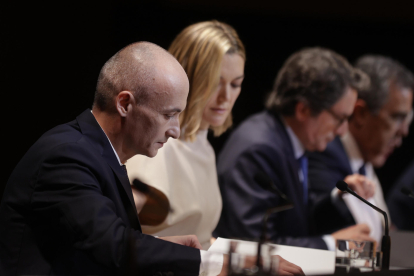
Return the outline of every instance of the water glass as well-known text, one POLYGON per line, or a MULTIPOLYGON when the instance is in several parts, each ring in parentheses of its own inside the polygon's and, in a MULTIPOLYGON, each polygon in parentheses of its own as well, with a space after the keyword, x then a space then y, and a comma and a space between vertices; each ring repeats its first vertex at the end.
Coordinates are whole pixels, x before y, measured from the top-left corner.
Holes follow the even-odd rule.
POLYGON ((336 245, 336 255, 335 272, 360 272, 373 271, 376 266, 375 262, 376 258, 376 246, 375 242, 367 241, 343 240, 337 240, 336 245))

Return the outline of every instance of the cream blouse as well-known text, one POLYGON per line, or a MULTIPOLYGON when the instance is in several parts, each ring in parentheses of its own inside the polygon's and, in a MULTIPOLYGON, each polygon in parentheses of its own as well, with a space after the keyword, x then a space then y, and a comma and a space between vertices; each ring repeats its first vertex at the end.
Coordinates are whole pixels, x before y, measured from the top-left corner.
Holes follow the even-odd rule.
POLYGON ((143 233, 161 236, 196 234, 204 250, 210 246, 210 239, 220 217, 222 206, 221 196, 218 185, 215 155, 214 151, 207 139, 207 130, 198 131, 195 142, 184 141, 179 139, 171 139, 160 149, 155 157, 151 158, 141 155, 137 155, 127 161, 126 165, 130 181, 136 178, 147 184, 156 188, 165 194, 169 200, 172 211, 163 223, 157 226, 142 226, 143 233))

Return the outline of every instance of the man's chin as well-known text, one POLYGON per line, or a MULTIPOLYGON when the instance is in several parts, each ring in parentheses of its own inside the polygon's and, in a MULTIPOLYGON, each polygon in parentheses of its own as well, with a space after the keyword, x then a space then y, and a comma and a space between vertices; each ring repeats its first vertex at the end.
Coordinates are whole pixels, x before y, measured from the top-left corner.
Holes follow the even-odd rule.
POLYGON ((323 143, 315 145, 314 146, 308 149, 307 147, 307 150, 311 152, 319 151, 317 152, 322 152, 326 149, 327 145, 327 143, 323 143))
POLYGON ((321 152, 325 151, 325 150, 327 146, 328 145, 323 145, 325 146, 321 146, 316 149, 316 151, 321 152))
POLYGON ((155 157, 157 155, 158 151, 158 149, 152 149, 150 150, 142 151, 138 153, 137 154, 137 155, 141 155, 146 156, 150 158, 155 157))
POLYGON ((158 149, 154 150, 148 153, 146 156, 152 158, 156 156, 158 152, 158 149))
POLYGON ((387 159, 387 156, 383 155, 379 155, 381 156, 378 156, 372 159, 371 162, 373 166, 373 167, 378 168, 382 167, 385 163, 387 159))

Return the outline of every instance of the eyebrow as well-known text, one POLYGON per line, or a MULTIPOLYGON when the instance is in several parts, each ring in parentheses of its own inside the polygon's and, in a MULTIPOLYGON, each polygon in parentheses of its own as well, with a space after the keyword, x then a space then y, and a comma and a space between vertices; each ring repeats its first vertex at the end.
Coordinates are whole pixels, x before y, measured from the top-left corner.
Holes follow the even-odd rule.
POLYGON ((174 112, 180 113, 182 110, 178 108, 171 108, 173 109, 168 109, 163 112, 165 112, 169 113, 174 112))
MULTIPOLYGON (((242 76, 237 77, 234 79, 232 80, 237 80, 245 77, 245 75, 240 75, 242 76)), ((220 78, 223 78, 221 75, 220 78)))

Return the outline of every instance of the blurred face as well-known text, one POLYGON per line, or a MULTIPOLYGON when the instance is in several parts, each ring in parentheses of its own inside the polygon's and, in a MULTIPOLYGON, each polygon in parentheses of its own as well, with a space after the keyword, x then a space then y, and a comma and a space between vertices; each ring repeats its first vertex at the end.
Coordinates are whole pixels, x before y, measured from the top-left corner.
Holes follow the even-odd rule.
POLYGON ((348 87, 342 97, 328 110, 323 110, 318 116, 309 116, 304 125, 306 133, 306 140, 304 143, 306 149, 310 151, 323 151, 329 142, 333 140, 336 136, 344 134, 348 128, 348 119, 352 114, 357 97, 357 93, 355 89, 348 87))
POLYGON ((216 90, 208 101, 203 113, 202 123, 201 121, 200 129, 206 129, 210 126, 222 126, 230 113, 236 100, 240 93, 242 84, 244 77, 244 60, 239 54, 226 54, 223 58, 219 83, 216 90))
POLYGON ((358 142, 360 149, 365 160, 371 162, 375 167, 379 167, 383 165, 388 157, 394 150, 396 147, 400 146, 402 142, 402 138, 408 135, 409 125, 412 119, 412 107, 413 93, 412 89, 402 88, 392 84, 390 91, 389 97, 386 103, 377 114, 368 113, 363 119, 363 124, 361 128, 362 135, 358 142))
POLYGON ((128 132, 128 138, 127 145, 135 150, 134 154, 141 154, 150 157, 154 157, 162 146, 171 137, 176 139, 180 136, 179 115, 185 108, 189 89, 188 79, 183 69, 178 67, 178 72, 169 72, 157 75, 154 79, 154 84, 151 88, 149 99, 144 103, 139 105, 135 104, 130 105, 131 116, 126 121, 126 128, 128 132))

